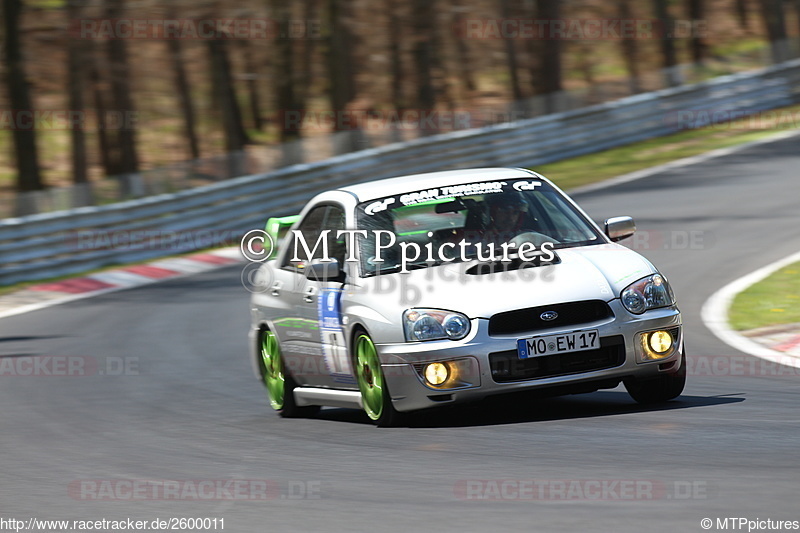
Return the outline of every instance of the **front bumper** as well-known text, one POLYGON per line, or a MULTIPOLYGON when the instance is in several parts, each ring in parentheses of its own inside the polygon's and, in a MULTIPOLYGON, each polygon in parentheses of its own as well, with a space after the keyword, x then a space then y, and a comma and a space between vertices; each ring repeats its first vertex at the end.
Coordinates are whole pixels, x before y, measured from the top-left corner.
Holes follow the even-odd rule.
POLYGON ((488 335, 488 319, 473 319, 471 334, 459 341, 446 340, 411 343, 376 344, 394 407, 400 411, 418 410, 449 403, 475 400, 491 395, 534 389, 561 388, 568 392, 581 392, 614 387, 622 380, 630 378, 645 379, 676 372, 679 368, 683 345, 680 311, 675 307, 652 310, 638 316, 629 314, 617 299, 609 303, 614 316, 599 321, 517 335, 488 335), (551 361, 519 360, 516 356, 517 339, 538 335, 551 335, 595 328, 600 334, 601 349, 589 352, 571 352, 550 356, 551 361), (643 362, 637 355, 640 334, 651 330, 677 328, 674 353, 668 357, 654 361, 643 362), (438 389, 426 384, 420 372, 427 362, 461 360, 462 376, 461 385, 448 389, 438 389))

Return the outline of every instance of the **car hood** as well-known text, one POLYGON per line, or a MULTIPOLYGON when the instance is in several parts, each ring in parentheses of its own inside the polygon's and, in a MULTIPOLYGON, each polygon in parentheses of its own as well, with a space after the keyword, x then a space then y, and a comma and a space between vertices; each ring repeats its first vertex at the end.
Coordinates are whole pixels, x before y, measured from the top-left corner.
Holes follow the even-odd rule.
POLYGON ((373 295, 383 300, 377 306, 402 308, 421 307, 459 311, 472 318, 487 318, 496 313, 508 310, 582 300, 598 300, 609 301, 619 297, 620 292, 631 283, 657 271, 652 264, 637 253, 617 244, 607 244, 556 250, 560 263, 552 265, 484 274, 466 274, 477 262, 452 263, 410 271, 405 274, 393 274, 380 276, 385 279, 368 278, 368 284, 373 286, 373 295))

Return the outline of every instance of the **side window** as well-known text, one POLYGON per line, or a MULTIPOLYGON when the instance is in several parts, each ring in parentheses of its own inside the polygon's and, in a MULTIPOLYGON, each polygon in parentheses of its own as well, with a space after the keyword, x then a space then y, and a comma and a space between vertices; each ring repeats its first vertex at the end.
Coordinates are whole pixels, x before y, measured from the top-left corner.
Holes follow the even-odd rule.
POLYGON ((335 259, 339 262, 340 266, 344 265, 344 261, 346 256, 346 243, 344 236, 337 238, 338 231, 345 229, 345 223, 346 219, 344 210, 338 206, 329 206, 323 228, 331 230, 328 239, 329 254, 330 258, 335 259))
MULTIPOLYGON (((328 210, 328 206, 318 206, 308 213, 297 229, 300 231, 310 251, 314 248, 324 223, 326 214, 328 210)), ((305 267, 305 251, 299 243, 297 256, 300 261, 290 261, 294 255, 295 242, 291 241, 292 242, 281 266, 282 268, 297 269, 301 269, 305 267)), ((321 254, 321 247, 315 251, 313 258, 321 254)))
MULTIPOLYGON (((306 217, 297 228, 301 233, 306 243, 309 252, 312 252, 311 259, 318 259, 323 258, 324 254, 323 242, 317 243, 322 230, 330 230, 326 243, 329 257, 339 260, 340 264, 344 264, 346 253, 344 237, 337 239, 336 235, 339 230, 345 229, 345 212, 341 207, 333 205, 315 207, 306 217)), ((294 241, 284 259, 281 267, 297 270, 304 269, 306 261, 306 251, 300 243, 297 244, 297 256, 300 261, 290 261, 294 255, 294 241)))

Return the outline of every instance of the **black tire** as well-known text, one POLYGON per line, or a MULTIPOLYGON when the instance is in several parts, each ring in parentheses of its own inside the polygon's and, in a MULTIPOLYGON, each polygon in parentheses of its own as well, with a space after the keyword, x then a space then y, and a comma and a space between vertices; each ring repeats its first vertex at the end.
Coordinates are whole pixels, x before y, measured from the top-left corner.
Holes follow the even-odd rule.
POLYGON ((271 406, 282 418, 298 418, 311 417, 319 412, 320 406, 297 406, 293 391, 297 386, 295 381, 283 363, 282 355, 275 335, 266 329, 259 337, 259 347, 261 354, 259 358, 259 366, 262 384, 267 388, 271 406))
POLYGON ((316 405, 304 406, 300 406, 296 405, 293 392, 297 384, 289 373, 285 374, 286 386, 286 395, 283 409, 276 410, 281 418, 311 418, 318 414, 322 407, 316 405))
POLYGON ((653 379, 641 380, 630 379, 624 381, 624 386, 631 397, 637 402, 641 404, 652 404, 665 402, 680 396, 684 389, 686 381, 686 358, 684 352, 681 357, 679 370, 675 373, 663 375, 653 379))

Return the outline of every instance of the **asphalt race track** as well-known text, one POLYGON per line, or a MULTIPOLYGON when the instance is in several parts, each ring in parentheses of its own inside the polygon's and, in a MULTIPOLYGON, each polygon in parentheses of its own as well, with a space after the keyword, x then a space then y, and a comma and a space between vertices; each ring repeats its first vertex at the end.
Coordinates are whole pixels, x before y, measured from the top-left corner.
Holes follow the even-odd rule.
POLYGON ((718 341, 702 324, 699 310, 706 299, 727 282, 798 250, 800 243, 800 152, 792 138, 574 198, 598 221, 613 215, 634 215, 640 232, 630 245, 651 259, 672 280, 682 310, 691 365, 685 395, 659 408, 640 408, 621 388, 586 395, 537 400, 514 398, 420 415, 406 428, 377 429, 358 411, 326 408, 315 420, 281 420, 270 410, 264 389, 252 375, 247 354, 248 294, 239 283, 239 266, 61 305, 0 320, 0 353, 3 357, 50 356, 85 365, 76 375, 0 375, 0 517, 81 520, 224 518, 225 532, 334 531, 703 531, 700 519, 732 517, 767 520, 800 520, 797 503, 800 486, 800 370, 764 365, 718 341), (268 497, 192 497, 192 490, 233 480, 268 497), (164 480, 180 480, 180 495, 168 497, 152 488, 164 480))

